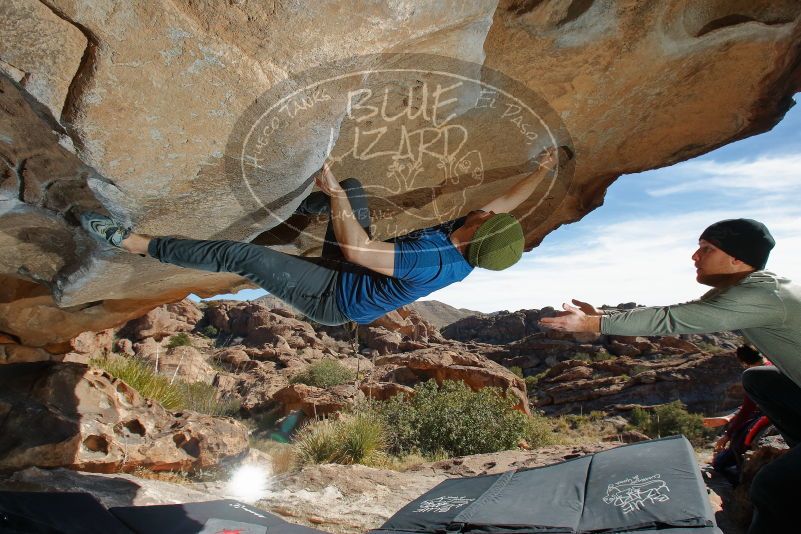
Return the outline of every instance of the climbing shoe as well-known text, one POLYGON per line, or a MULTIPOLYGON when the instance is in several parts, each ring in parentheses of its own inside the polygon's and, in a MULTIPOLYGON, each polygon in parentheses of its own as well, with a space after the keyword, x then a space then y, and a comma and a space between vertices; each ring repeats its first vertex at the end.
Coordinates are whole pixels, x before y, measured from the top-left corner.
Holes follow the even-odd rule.
POLYGON ((122 226, 109 217, 93 212, 83 212, 80 217, 82 227, 91 234, 115 247, 120 248, 122 241, 130 235, 132 229, 122 226))

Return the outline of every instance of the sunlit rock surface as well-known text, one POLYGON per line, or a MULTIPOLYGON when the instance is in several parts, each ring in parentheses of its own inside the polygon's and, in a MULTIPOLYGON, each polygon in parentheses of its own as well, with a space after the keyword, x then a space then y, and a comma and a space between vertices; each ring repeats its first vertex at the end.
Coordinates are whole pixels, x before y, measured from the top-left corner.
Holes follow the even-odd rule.
POLYGON ((240 287, 245 281, 235 276, 180 269, 98 245, 77 226, 79 212, 102 208, 144 233, 247 240, 276 245, 292 253, 318 254, 325 222, 321 219, 283 224, 311 188, 311 176, 330 153, 338 177, 359 176, 370 196, 376 236, 386 238, 466 213, 502 191, 516 174, 530 170, 536 153, 550 144, 567 144, 575 155, 518 210, 531 248, 558 225, 578 219, 602 202, 605 190, 618 175, 671 164, 767 129, 781 119, 800 83, 799 41, 801 5, 794 1, 673 0, 662 2, 593 0, 372 2, 359 7, 339 0, 314 3, 132 2, 60 0, 10 0, 0 6, 0 235, 4 253, 0 262, 0 331, 17 343, 65 353, 64 342, 83 331, 108 329, 191 292, 210 294, 240 287), (281 128, 272 128, 268 106, 291 94, 281 128), (445 65, 452 73, 424 74, 445 65), (457 74, 464 83, 448 89, 457 74), (445 131, 453 145, 445 150, 445 131), (391 95, 382 109, 381 94, 391 95))

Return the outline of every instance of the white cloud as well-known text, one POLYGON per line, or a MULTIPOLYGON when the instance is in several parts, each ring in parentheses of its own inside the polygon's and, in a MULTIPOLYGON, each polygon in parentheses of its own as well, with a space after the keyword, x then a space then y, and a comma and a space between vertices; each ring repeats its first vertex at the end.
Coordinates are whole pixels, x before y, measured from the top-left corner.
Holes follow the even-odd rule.
MULTIPOLYGON (((710 191, 722 194, 742 193, 755 194, 778 194, 801 193, 801 154, 789 154, 778 156, 762 156, 750 161, 746 160, 723 162, 712 160, 694 160, 678 164, 669 169, 670 185, 649 190, 648 194, 654 197, 661 197, 680 193, 710 191)), ((655 173, 665 174, 666 169, 655 173)))

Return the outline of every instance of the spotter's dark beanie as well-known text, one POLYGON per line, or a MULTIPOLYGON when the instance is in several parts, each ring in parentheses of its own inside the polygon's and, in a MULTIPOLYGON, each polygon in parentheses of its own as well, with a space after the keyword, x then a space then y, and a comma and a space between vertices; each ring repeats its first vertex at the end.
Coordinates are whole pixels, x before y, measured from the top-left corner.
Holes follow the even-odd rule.
POLYGON ((775 241, 767 228, 763 223, 750 219, 728 219, 711 224, 701 235, 700 239, 706 240, 733 257, 744 262, 758 270, 764 269, 771 251, 775 245, 775 241))

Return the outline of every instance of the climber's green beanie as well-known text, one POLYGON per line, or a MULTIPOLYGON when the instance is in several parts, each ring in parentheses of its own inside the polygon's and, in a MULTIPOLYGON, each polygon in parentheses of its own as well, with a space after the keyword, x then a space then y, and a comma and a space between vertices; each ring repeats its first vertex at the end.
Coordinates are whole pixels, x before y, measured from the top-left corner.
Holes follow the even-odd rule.
POLYGON ((524 246, 524 238, 521 225, 513 216, 507 213, 500 213, 489 218, 476 230, 468 249, 467 260, 473 266, 497 271, 505 269, 513 265, 521 258, 524 246))

